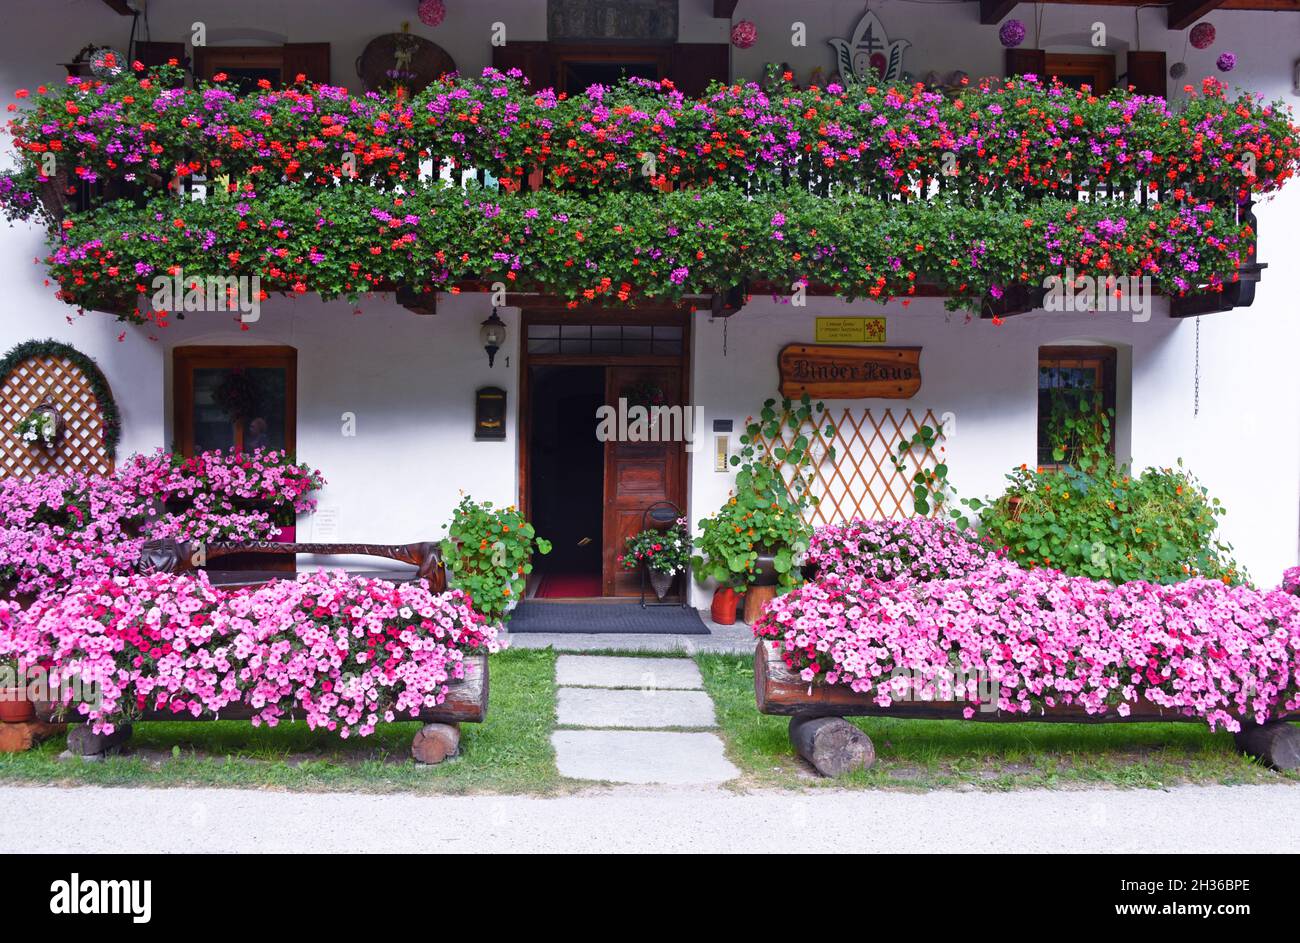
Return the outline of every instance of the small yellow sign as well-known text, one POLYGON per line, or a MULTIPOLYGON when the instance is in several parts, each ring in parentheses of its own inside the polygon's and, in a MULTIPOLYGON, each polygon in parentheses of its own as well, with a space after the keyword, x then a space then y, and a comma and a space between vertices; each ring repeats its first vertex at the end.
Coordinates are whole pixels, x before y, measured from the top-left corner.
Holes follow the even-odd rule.
POLYGON ((886 317, 816 317, 815 341, 819 343, 855 343, 882 344, 886 342, 886 317))

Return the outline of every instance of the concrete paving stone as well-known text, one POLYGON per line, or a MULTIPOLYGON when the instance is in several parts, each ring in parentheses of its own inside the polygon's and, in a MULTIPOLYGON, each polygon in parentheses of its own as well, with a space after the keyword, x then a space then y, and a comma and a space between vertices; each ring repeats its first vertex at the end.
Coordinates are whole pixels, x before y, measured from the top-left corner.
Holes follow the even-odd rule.
POLYGON ((566 654, 558 656, 556 668, 557 685, 611 688, 666 689, 702 689, 703 685, 699 669, 691 659, 679 658, 592 656, 566 654))
POLYGON ((570 778, 623 783, 685 785, 723 782, 738 777, 739 771, 725 758, 723 742, 715 734, 693 732, 585 730, 554 731, 551 739, 556 751, 557 767, 561 775, 570 778))
POLYGON ((661 690, 622 690, 595 688, 562 688, 557 691, 557 720, 560 725, 584 727, 657 728, 675 727, 704 728, 717 726, 712 703, 707 694, 701 691, 661 690))

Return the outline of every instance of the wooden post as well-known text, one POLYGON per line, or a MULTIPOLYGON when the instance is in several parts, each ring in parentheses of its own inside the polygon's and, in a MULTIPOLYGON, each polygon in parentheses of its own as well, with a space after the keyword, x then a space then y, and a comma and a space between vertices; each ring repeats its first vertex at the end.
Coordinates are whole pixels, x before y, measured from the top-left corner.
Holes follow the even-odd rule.
POLYGON ((68 731, 67 746, 70 753, 81 757, 100 756, 119 752, 132 735, 132 726, 128 724, 117 724, 112 734, 94 734, 92 724, 84 723, 70 726, 68 731))
POLYGON ((418 762, 433 765, 441 762, 446 758, 458 755, 460 732, 459 723, 432 723, 425 726, 414 736, 411 749, 412 755, 418 762))
POLYGON ((29 751, 37 742, 62 732, 65 728, 63 724, 46 723, 41 721, 31 721, 16 723, 0 723, 0 753, 11 753, 29 751))
POLYGON ((1300 769, 1300 729, 1286 721, 1275 721, 1261 725, 1248 725, 1243 723, 1242 730, 1234 736, 1237 747, 1241 752, 1258 760, 1273 769, 1284 771, 1300 769))
POLYGON ((875 758, 874 746, 868 736, 858 728, 841 717, 825 717, 803 714, 792 717, 789 727, 789 739, 796 752, 811 764, 823 776, 838 777, 858 769, 866 769, 873 765, 875 758))
POLYGON ((776 586, 758 586, 750 585, 745 593, 744 611, 743 618, 744 622, 751 625, 759 619, 762 613, 763 606, 777 595, 776 586))

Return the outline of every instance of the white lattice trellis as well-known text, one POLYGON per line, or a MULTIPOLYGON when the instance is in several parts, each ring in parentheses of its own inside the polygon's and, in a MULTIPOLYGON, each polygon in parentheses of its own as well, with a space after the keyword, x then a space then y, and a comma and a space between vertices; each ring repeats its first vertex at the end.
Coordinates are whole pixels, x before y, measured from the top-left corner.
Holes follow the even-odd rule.
POLYGON ((19 364, 0 385, 0 479, 12 477, 31 478, 40 473, 62 473, 75 470, 105 474, 112 471, 113 463, 105 445, 104 424, 99 404, 83 371, 67 359, 56 354, 44 354, 31 357, 19 364), (47 400, 55 406, 64 422, 62 438, 52 449, 23 443, 18 436, 17 427, 35 408, 47 400))
MULTIPOLYGON (((801 435, 807 436, 814 461, 811 470, 810 492, 820 502, 803 513, 808 524, 817 525, 852 519, 894 519, 914 516, 910 477, 919 467, 932 468, 942 460, 942 427, 931 409, 918 416, 910 409, 896 415, 892 408, 876 413, 869 409, 846 408, 836 417, 827 412, 816 426, 811 420, 794 430, 784 421, 778 438, 771 441, 760 439, 759 447, 768 455, 778 446, 788 447, 801 435), (905 459, 906 475, 893 462, 900 443, 911 439, 925 424, 934 429, 939 440, 933 449, 913 448, 905 459), (828 439, 824 432, 828 422, 834 426, 834 436, 828 439), (829 459, 830 445, 834 447, 834 460, 829 459)), ((781 466, 788 489, 795 471, 786 464, 781 466)))

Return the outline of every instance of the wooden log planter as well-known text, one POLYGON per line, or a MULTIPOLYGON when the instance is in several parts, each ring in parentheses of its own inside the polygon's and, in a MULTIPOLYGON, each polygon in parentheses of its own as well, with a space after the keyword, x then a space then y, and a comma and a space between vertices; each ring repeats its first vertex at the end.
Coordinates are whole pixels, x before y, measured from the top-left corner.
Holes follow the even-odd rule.
MULTIPOLYGON (((1185 716, 1146 702, 1134 703, 1127 717, 1112 711, 1091 715, 1080 705, 1064 705, 1036 714, 976 710, 969 720, 962 713, 971 703, 948 701, 898 701, 887 707, 876 704, 872 695, 855 692, 846 686, 804 681, 786 666, 778 648, 761 640, 755 651, 754 680, 757 708, 761 714, 791 717, 789 737, 794 750, 824 776, 837 776, 873 765, 876 756, 869 736, 843 718, 856 716, 996 722, 1079 723, 1190 722, 1205 724, 1201 718, 1185 716)), ((1245 725, 1234 737, 1238 750, 1276 770, 1300 770, 1300 730, 1287 719, 1259 725, 1245 725)))
MULTIPOLYGON (((432 593, 446 590, 446 578, 438 543, 430 541, 402 545, 258 542, 197 544, 171 539, 146 542, 136 569, 142 573, 189 573, 201 568, 196 561, 253 553, 293 559, 296 554, 331 556, 375 556, 410 564, 418 568, 411 577, 395 574, 393 579, 428 579, 432 593)), ((488 655, 465 655, 466 678, 448 683, 448 693, 442 705, 421 711, 416 719, 404 714, 394 722, 418 720, 424 725, 414 736, 410 752, 417 762, 433 765, 459 753, 460 723, 481 723, 486 717, 489 693, 488 655)), ((68 751, 87 759, 121 751, 132 734, 132 724, 119 724, 112 735, 94 734, 89 724, 69 724, 68 751)), ((210 720, 250 720, 258 711, 245 704, 231 704, 216 717, 193 717, 187 713, 147 710, 136 722, 192 722, 210 720)), ((293 578, 293 572, 275 573, 254 571, 213 574, 213 585, 229 589, 255 587, 274 579, 293 578)), ((35 704, 37 722, 68 720, 51 703, 35 704)))
MULTIPOLYGON (((459 753, 460 723, 479 723, 486 718, 489 693, 488 655, 478 654, 465 656, 467 678, 448 683, 448 692, 444 702, 436 707, 422 710, 416 718, 401 714, 394 722, 418 720, 424 725, 414 736, 411 749, 413 758, 419 763, 436 764, 459 753)), ((119 724, 112 735, 94 734, 89 724, 70 724, 68 730, 68 751, 74 755, 95 758, 121 751, 131 736, 133 724, 119 724)), ((250 720, 258 712, 246 704, 232 704, 215 717, 203 716, 195 718, 187 713, 173 713, 169 711, 149 710, 133 722, 198 722, 214 720, 250 720)), ((38 703, 36 707, 37 722, 49 723, 69 719, 50 703, 38 703)))

